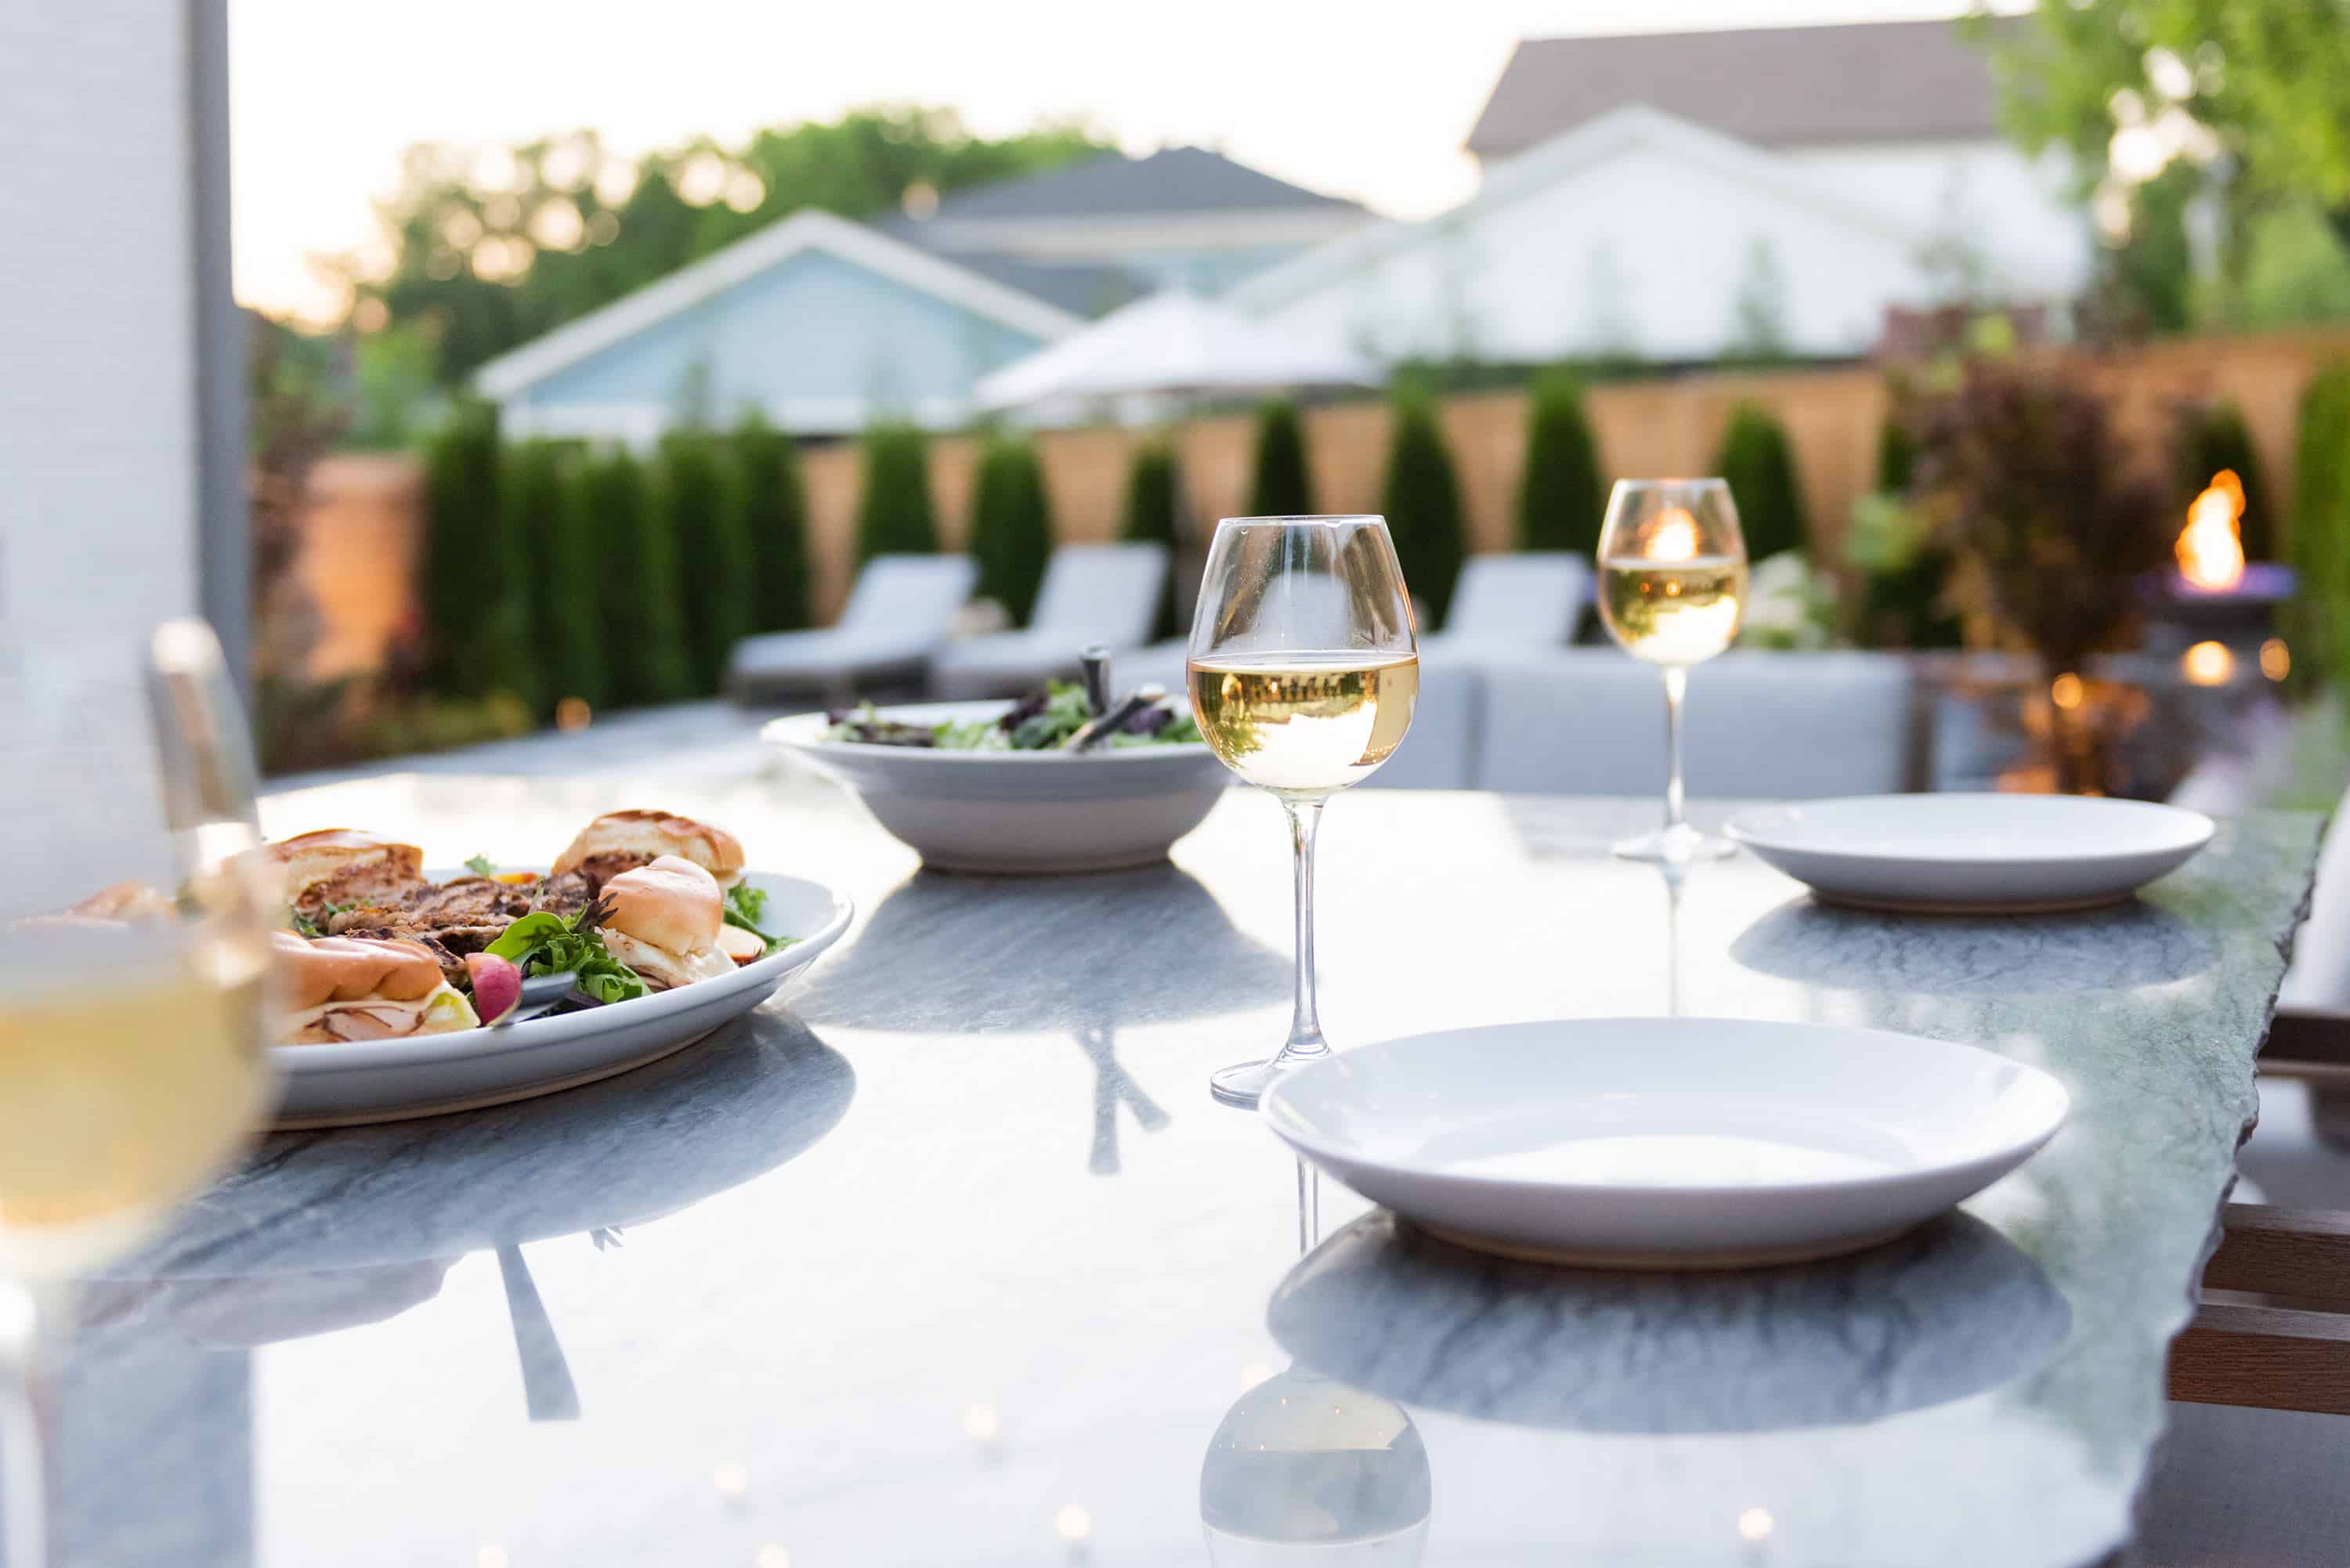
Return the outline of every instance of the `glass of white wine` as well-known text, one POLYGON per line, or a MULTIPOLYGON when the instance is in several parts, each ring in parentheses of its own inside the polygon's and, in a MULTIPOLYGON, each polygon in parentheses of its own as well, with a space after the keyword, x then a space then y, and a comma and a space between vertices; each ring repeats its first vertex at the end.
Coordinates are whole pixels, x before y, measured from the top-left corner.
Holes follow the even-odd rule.
POLYGON ((1201 732, 1222 762, 1246 782, 1277 796, 1288 815, 1295 855, 1296 964, 1293 1023, 1287 1041, 1274 1057, 1222 1069, 1211 1076, 1211 1091, 1227 1103, 1248 1106, 1284 1071, 1328 1054, 1316 1009, 1313 898, 1315 845, 1323 805, 1331 794, 1367 777, 1390 756, 1410 725, 1419 687, 1418 650, 1409 596, 1386 523, 1377 516, 1229 518, 1220 523, 1211 546, 1189 649, 1189 694, 1201 732))
POLYGON ((16 642, 0 622, 1 810, 14 829, 0 888, 0 1468, 8 1568, 38 1568, 46 1562, 42 1402, 54 1352, 64 1343, 69 1281, 130 1251, 235 1154, 270 1104, 263 1008, 274 893, 256 863, 250 752, 216 639, 200 621, 164 625, 143 650, 78 639, 16 642))
POLYGON ((1614 487, 1596 551, 1600 614, 1613 639, 1634 657, 1661 666, 1667 707, 1667 776, 1664 827, 1615 846, 1617 855, 1644 861, 1676 863, 1731 854, 1736 846, 1698 831, 1685 821, 1681 718, 1690 667, 1726 650, 1741 628, 1747 596, 1748 563, 1734 502, 1725 480, 1619 480, 1614 487))

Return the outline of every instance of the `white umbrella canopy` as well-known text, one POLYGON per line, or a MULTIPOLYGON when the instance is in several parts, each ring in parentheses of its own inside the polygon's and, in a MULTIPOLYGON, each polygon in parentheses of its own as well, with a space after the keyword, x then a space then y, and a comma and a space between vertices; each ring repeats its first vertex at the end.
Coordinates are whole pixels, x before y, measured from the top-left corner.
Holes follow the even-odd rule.
POLYGON ((1042 403, 1160 393, 1237 392, 1326 385, 1376 385, 1383 379, 1375 364, 1347 349, 1278 329, 1185 290, 1175 288, 1137 301, 979 381, 974 399, 982 410, 999 410, 1042 403))

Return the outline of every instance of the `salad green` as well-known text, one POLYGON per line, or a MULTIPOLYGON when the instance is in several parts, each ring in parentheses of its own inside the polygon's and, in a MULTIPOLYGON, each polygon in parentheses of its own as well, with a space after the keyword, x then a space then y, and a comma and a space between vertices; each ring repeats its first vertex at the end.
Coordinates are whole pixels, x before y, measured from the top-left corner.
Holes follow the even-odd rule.
MULTIPOLYGON (((1084 688, 1076 682, 1055 681, 1027 696, 997 718, 923 725, 883 718, 869 702, 856 710, 833 711, 824 738, 830 741, 959 751, 1040 751, 1056 748, 1092 717, 1084 688)), ((1167 743, 1200 743, 1202 738, 1192 717, 1165 700, 1139 710, 1119 731, 1099 743, 1109 750, 1167 743)))

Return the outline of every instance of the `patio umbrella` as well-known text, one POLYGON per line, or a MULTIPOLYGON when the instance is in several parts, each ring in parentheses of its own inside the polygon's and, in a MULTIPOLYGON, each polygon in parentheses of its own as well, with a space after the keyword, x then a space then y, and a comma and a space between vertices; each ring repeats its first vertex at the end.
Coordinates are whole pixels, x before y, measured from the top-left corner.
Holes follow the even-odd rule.
POLYGON ((983 410, 1000 410, 1042 403, 1162 393, 1240 393, 1314 386, 1377 384, 1383 377, 1370 360, 1332 343, 1271 326, 1185 290, 1175 288, 1129 305, 978 382, 974 400, 983 410))

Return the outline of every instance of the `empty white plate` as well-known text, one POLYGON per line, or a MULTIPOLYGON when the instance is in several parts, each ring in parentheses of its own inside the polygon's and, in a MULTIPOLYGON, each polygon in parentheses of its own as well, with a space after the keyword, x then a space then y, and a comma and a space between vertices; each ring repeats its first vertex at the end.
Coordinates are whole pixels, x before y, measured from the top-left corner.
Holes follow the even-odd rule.
POLYGON ((1795 803, 1742 813, 1726 825, 1727 835, 1827 901, 1916 913, 2037 913, 2091 908, 2123 900, 2145 884, 2176 868, 2205 846, 2215 830, 2211 819, 2198 813, 2160 804, 2105 798, 1995 794, 1866 795, 1795 803))
POLYGON ((1975 1047, 1881 1031, 1775 1022, 1654 1018, 1536 1022, 1422 1034, 1352 1050, 1280 1079, 1263 1103, 1268 1125, 1300 1154, 1353 1189, 1451 1241, 1511 1256, 1610 1268, 1730 1268, 1803 1262, 1877 1245, 1946 1210, 2022 1163, 2063 1125, 2068 1096, 2047 1073, 1975 1047))

